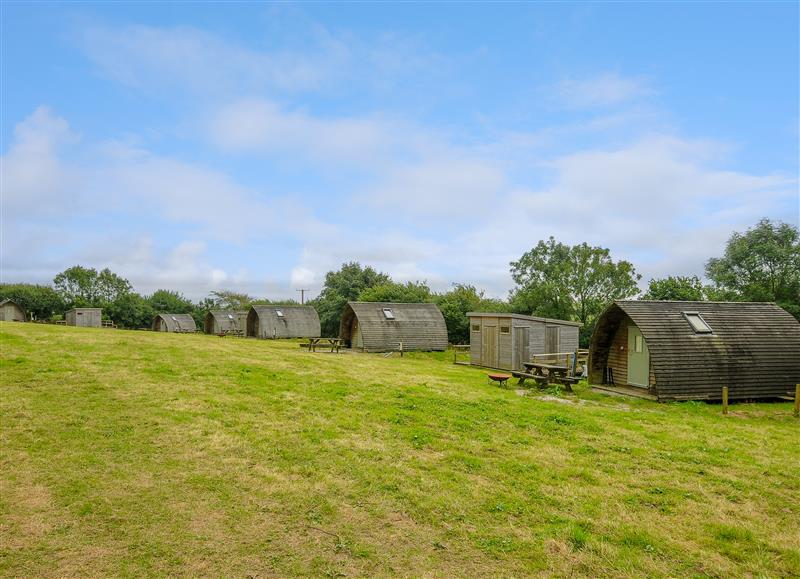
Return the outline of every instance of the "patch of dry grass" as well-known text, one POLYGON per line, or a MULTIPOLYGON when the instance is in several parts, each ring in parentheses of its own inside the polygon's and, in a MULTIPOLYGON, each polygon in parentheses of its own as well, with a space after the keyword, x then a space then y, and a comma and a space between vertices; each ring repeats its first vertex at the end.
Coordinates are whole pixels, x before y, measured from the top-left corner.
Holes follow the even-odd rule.
POLYGON ((399 357, 303 352, 295 343, 2 323, 0 327, 2 378, 0 405, 0 573, 11 576, 129 575, 322 576, 386 575, 800 576, 800 427, 788 404, 735 405, 727 418, 714 406, 692 403, 665 405, 600 396, 579 387, 576 396, 526 395, 489 386, 481 369, 452 365, 445 354, 415 354, 399 357))

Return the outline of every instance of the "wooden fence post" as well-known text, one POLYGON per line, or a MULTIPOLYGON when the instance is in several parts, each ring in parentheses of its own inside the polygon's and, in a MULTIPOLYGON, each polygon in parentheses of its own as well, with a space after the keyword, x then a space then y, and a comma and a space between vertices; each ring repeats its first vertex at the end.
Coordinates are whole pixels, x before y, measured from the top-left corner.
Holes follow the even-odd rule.
POLYGON ((726 415, 728 414, 728 387, 724 385, 722 392, 722 396, 723 414, 726 415))
POLYGON ((800 384, 796 384, 795 394, 794 407, 794 417, 800 417, 800 384))

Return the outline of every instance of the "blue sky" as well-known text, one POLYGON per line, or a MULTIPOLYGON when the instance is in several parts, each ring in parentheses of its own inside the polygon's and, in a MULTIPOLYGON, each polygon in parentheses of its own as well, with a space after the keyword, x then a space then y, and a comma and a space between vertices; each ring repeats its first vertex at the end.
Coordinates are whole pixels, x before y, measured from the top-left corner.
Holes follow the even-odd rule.
POLYGON ((167 286, 199 299, 213 289, 228 288, 274 298, 295 296, 294 288, 320 289, 325 272, 353 259, 369 264, 401 280, 425 280, 437 290, 456 282, 473 284, 504 297, 512 285, 507 264, 549 234, 566 243, 588 242, 610 248, 614 257, 632 260, 645 279, 673 274, 702 274, 704 261, 720 253, 729 235, 767 217, 799 224, 798 183, 798 3, 294 4, 2 3, 2 279, 43 283, 71 264, 107 267, 129 278, 141 293, 167 286))

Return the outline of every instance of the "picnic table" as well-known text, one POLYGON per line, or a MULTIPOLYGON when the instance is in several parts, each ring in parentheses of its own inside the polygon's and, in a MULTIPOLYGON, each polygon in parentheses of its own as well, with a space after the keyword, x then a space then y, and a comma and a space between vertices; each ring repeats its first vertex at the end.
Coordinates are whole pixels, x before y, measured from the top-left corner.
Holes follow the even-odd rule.
POLYGON ((334 352, 339 353, 339 351, 342 346, 342 340, 339 338, 309 338, 308 342, 300 344, 300 347, 305 347, 311 352, 316 352, 317 347, 330 348, 330 352, 334 352))
POLYGON ((540 385, 546 385, 550 383, 559 383, 565 386, 567 391, 572 391, 571 385, 577 381, 577 379, 568 375, 569 369, 567 366, 534 362, 523 362, 526 372, 516 372, 512 374, 519 379, 519 385, 524 384, 525 380, 529 378, 534 380, 540 385))

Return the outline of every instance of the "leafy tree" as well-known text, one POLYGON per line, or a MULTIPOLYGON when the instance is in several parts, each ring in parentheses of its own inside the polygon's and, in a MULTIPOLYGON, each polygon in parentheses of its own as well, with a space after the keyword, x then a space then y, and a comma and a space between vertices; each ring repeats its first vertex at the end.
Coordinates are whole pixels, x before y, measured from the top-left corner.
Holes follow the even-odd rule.
POLYGON ((651 279, 646 292, 641 299, 650 300, 696 301, 701 301, 706 299, 706 291, 700 279, 696 276, 670 276, 660 279, 651 279))
POLYGON ((255 302, 259 301, 260 303, 264 301, 256 298, 245 293, 238 292, 222 289, 224 290, 216 290, 211 292, 208 301, 214 305, 210 307, 206 309, 248 310, 255 302))
POLYGON ((26 310, 26 314, 30 319, 45 320, 57 314, 62 315, 66 309, 63 299, 52 287, 44 285, 24 284, 1 284, 0 289, 0 300, 8 298, 13 300, 26 310))
POLYGON ((138 328, 149 328, 156 313, 148 299, 146 299, 134 292, 130 292, 121 296, 107 305, 104 311, 115 323, 121 327, 133 329, 138 328))
POLYGON ((195 308, 194 304, 177 291, 163 289, 159 289, 146 299, 153 309, 155 314, 160 313, 192 313, 195 308))
POLYGON ((540 316, 579 321, 583 324, 581 331, 581 345, 587 345, 597 317, 611 301, 635 296, 639 292, 637 283, 640 278, 631 263, 623 260, 616 262, 612 260, 608 249, 590 246, 586 243, 570 246, 557 242, 552 236, 546 241, 541 241, 517 261, 511 263, 511 275, 517 285, 511 296, 512 308, 518 312, 540 316))
POLYGON ((710 259, 706 265, 706 275, 714 282, 716 290, 726 291, 744 301, 775 301, 800 320, 800 235, 798 228, 789 224, 763 219, 744 233, 734 232, 728 241, 723 257, 710 259))
POLYGON ((452 289, 447 292, 435 296, 435 301, 442 312, 447 327, 449 342, 457 344, 469 343, 469 321, 466 315, 469 311, 506 312, 510 310, 509 304, 503 301, 486 298, 483 291, 477 290, 473 285, 455 284, 452 289))
POLYGON ((105 307, 118 298, 132 291, 131 283, 106 268, 99 272, 93 268, 87 268, 77 264, 56 275, 54 279, 54 286, 68 307, 105 307))
POLYGON ((177 291, 159 289, 146 299, 152 309, 153 316, 159 313, 170 313, 174 314, 183 313, 187 313, 192 315, 196 323, 202 326, 206 314, 205 310, 198 308, 187 298, 177 291))
POLYGON ((327 272, 323 289, 318 297, 310 301, 308 305, 313 305, 317 311, 320 318, 322 334, 324 336, 334 336, 338 335, 341 314, 347 301, 356 301, 363 291, 374 286, 387 284, 391 281, 388 275, 378 272, 369 266, 363 267, 357 262, 350 262, 342 265, 338 271, 327 272))
POLYGON ((374 302, 424 303, 432 301, 432 294, 430 289, 425 282, 409 282, 405 284, 390 282, 368 288, 361 292, 358 298, 359 301, 374 302))

